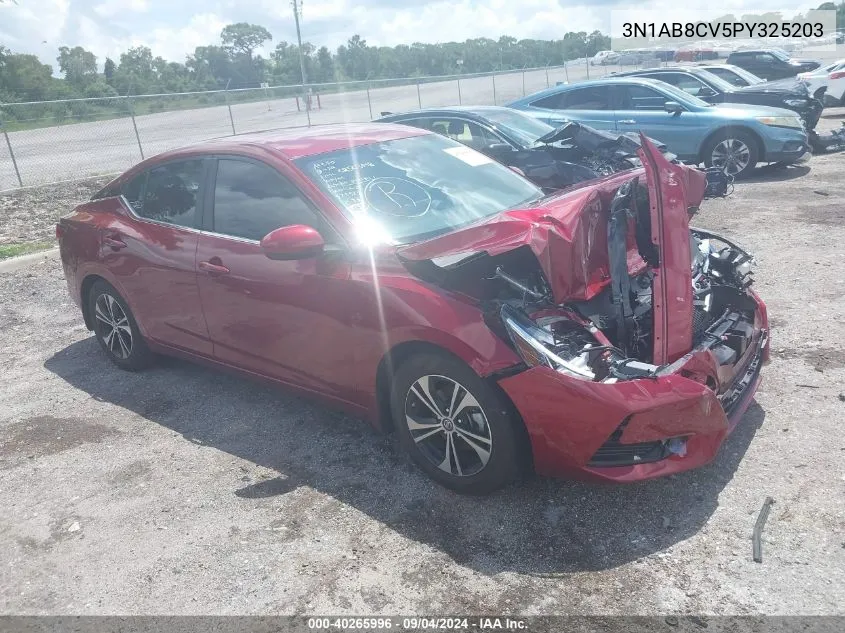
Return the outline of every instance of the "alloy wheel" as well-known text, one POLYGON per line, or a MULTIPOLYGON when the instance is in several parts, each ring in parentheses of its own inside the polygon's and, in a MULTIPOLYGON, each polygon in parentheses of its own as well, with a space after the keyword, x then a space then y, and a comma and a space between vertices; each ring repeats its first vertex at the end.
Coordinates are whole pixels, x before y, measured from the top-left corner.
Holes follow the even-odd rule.
POLYGON ((727 138, 716 145, 713 150, 711 158, 713 166, 720 168, 728 175, 734 176, 745 170, 748 166, 751 158, 751 149, 742 141, 735 138, 727 138))
POLYGON ((132 352, 133 342, 132 330, 127 316, 115 298, 111 294, 104 293, 99 295, 95 303, 95 315, 97 323, 97 333, 109 351, 119 359, 127 359, 132 352))
POLYGON ((493 446, 493 439, 487 417, 475 396, 456 380, 440 375, 425 375, 416 380, 408 390, 405 400, 405 417, 411 437, 422 455, 441 470, 453 476, 466 477, 479 473, 489 462, 493 446))

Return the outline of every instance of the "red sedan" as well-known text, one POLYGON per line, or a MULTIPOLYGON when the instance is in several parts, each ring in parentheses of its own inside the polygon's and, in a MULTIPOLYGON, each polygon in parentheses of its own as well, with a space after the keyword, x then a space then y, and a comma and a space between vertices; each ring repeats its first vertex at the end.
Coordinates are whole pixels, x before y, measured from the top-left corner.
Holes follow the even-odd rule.
POLYGON ((395 433, 422 469, 438 482, 462 492, 485 493, 507 484, 526 466, 541 474, 624 482, 671 474, 711 461, 753 396, 768 352, 766 307, 750 289, 750 255, 724 238, 689 228, 689 211, 700 204, 705 182, 702 172, 667 161, 647 140, 640 155, 644 166, 546 196, 525 178, 468 147, 421 129, 381 123, 280 131, 206 142, 151 158, 129 170, 57 224, 57 234, 69 290, 106 353, 121 369, 140 370, 158 353, 177 355, 237 370, 312 394, 395 433))

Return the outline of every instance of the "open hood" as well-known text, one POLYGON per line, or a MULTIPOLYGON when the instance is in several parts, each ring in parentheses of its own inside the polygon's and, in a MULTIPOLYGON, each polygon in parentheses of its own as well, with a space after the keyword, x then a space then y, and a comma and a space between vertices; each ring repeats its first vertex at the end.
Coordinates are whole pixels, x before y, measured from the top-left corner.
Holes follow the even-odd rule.
POLYGON ((590 300, 611 283, 608 225, 612 200, 622 185, 636 179, 647 192, 648 202, 640 212, 645 214, 640 223, 631 217, 625 236, 626 261, 629 274, 633 275, 644 270, 648 264, 655 272, 654 295, 660 298, 660 309, 655 311, 655 332, 659 334, 659 349, 655 348, 655 362, 664 362, 688 351, 691 339, 692 309, 689 231, 689 209, 700 205, 706 186, 706 175, 698 169, 670 162, 646 137, 640 136, 641 147, 638 153, 644 167, 590 182, 561 194, 545 198, 534 206, 502 212, 486 221, 433 239, 399 248, 398 254, 402 259, 413 261, 429 260, 439 268, 456 267, 483 254, 495 256, 527 246, 535 256, 549 285, 554 303, 590 300))
MULTIPOLYGON (((536 144, 550 144, 560 142, 568 142, 588 152, 607 151, 619 151, 629 154, 635 154, 640 148, 641 144, 639 136, 634 133, 612 133, 600 130, 575 122, 568 122, 536 140, 536 144)), ((665 144, 649 138, 653 145, 663 151, 667 150, 665 144)))
POLYGON ((735 88, 732 92, 743 94, 771 94, 775 93, 792 94, 803 96, 808 96, 809 92, 805 83, 797 78, 789 78, 742 87, 735 88))

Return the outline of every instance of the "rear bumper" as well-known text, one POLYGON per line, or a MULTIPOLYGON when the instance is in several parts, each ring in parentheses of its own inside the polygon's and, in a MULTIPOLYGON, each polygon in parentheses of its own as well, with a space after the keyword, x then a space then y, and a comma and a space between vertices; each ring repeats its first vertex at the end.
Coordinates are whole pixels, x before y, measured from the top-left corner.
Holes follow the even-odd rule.
MULTIPOLYGON (((520 412, 531 441, 535 470, 539 475, 619 483, 633 482, 673 474, 702 466, 713 460, 724 440, 739 422, 752 400, 761 380, 759 371, 769 355, 768 326, 765 305, 758 299, 757 338, 736 365, 736 373, 729 387, 719 396, 703 384, 676 373, 650 380, 642 379, 608 384, 577 380, 544 367, 535 367, 517 375, 502 379, 499 383, 520 412), (683 451, 670 450, 670 440, 685 447, 683 451)), ((697 365, 717 362, 706 353, 693 359, 697 365)))

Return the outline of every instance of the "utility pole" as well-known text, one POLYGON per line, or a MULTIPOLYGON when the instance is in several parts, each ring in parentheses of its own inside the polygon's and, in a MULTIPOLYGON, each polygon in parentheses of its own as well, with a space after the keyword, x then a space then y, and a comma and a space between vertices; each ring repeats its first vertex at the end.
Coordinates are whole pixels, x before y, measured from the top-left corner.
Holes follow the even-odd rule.
MULTIPOLYGON (((292 4, 295 21, 299 52, 299 57, 303 89, 307 83, 307 77, 303 52, 300 28, 301 5, 299 0, 292 0, 292 4)), ((307 103, 307 107, 311 106, 307 103)))

